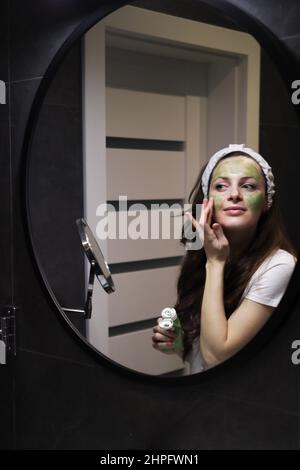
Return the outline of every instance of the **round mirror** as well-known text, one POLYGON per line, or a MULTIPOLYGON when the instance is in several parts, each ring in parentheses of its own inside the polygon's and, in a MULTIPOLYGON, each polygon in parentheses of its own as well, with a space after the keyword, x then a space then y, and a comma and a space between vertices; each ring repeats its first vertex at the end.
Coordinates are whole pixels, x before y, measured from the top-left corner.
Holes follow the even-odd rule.
POLYGON ((297 259, 297 250, 290 237, 293 227, 292 213, 279 214, 284 204, 284 188, 292 188, 293 171, 285 174, 274 149, 263 152, 267 138, 261 132, 262 75, 261 56, 268 65, 267 70, 277 74, 256 40, 233 22, 198 2, 189 2, 183 10, 180 1, 138 2, 119 9, 94 25, 66 54, 49 85, 38 115, 32 139, 27 174, 27 202, 32 244, 41 270, 53 297, 81 336, 106 357, 131 370, 157 376, 185 376, 210 369, 234 356, 254 339, 274 313, 289 285, 297 259), (93 283, 95 274, 101 282, 93 283))

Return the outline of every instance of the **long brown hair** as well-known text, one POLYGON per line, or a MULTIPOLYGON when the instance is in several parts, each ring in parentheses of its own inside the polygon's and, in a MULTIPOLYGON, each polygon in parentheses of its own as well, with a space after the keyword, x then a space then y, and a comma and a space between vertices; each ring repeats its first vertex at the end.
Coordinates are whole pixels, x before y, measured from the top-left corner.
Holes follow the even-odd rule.
MULTIPOLYGON (((262 214, 258 222, 255 235, 248 248, 237 260, 228 260, 225 265, 224 276, 224 307, 227 319, 238 306, 245 288, 253 275, 264 260, 279 248, 286 250, 297 257, 297 250, 289 239, 285 229, 275 193, 271 208, 262 214)), ((188 250, 182 261, 180 273, 177 282, 177 299, 175 307, 184 331, 184 351, 183 355, 184 361, 191 348, 193 340, 200 334, 200 315, 206 275, 205 265, 207 260, 204 248, 197 250, 188 250)), ((194 186, 189 195, 188 201, 192 206, 192 212, 195 217, 196 205, 202 202, 204 197, 201 184, 202 176, 208 163, 206 163, 201 170, 194 186)), ((243 152, 232 152, 221 159, 237 155, 243 155, 243 152)), ((186 245, 187 241, 182 232, 181 244, 186 245)))

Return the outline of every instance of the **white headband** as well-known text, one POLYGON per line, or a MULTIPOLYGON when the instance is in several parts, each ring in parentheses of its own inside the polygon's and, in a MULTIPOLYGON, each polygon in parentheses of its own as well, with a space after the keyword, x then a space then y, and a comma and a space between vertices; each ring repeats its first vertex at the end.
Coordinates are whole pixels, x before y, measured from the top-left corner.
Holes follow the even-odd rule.
POLYGON ((210 158, 202 177, 202 187, 203 193, 205 198, 208 198, 208 185, 210 176, 214 168, 219 160, 223 157, 232 152, 240 151, 248 155, 256 160, 262 169, 267 183, 267 200, 268 208, 270 208, 272 204, 275 192, 274 175, 273 177, 272 169, 263 157, 259 154, 250 148, 245 147, 245 144, 230 144, 229 146, 222 149, 217 152, 210 158))

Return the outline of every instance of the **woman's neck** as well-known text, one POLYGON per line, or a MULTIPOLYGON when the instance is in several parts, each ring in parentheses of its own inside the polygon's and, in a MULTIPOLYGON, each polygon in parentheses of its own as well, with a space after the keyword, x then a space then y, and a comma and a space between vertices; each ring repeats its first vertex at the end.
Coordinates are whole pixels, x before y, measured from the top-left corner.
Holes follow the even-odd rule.
POLYGON ((248 227, 245 231, 239 230, 227 230, 223 228, 224 233, 229 242, 230 248, 230 260, 236 259, 244 253, 249 246, 255 234, 255 228, 250 231, 248 227))

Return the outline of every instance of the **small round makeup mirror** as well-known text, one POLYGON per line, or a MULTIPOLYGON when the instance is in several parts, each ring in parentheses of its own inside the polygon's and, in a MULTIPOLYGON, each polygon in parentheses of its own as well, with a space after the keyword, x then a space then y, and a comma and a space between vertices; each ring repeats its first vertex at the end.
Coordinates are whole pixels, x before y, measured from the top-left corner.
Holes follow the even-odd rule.
MULTIPOLYGON (((104 290, 108 293, 115 292, 115 288, 109 267, 97 242, 89 226, 83 218, 75 220, 83 249, 90 264, 90 268, 88 286, 87 295, 85 305, 83 312, 86 319, 90 319, 92 311, 92 299, 94 280, 95 276, 96 276, 104 290)), ((74 309, 63 308, 64 311, 74 311, 74 309)))
POLYGON ((95 274, 103 288, 107 293, 111 293, 115 291, 115 287, 114 284, 109 267, 97 242, 90 228, 84 219, 81 218, 76 220, 77 227, 83 248, 88 259, 91 265, 95 265, 95 274))

